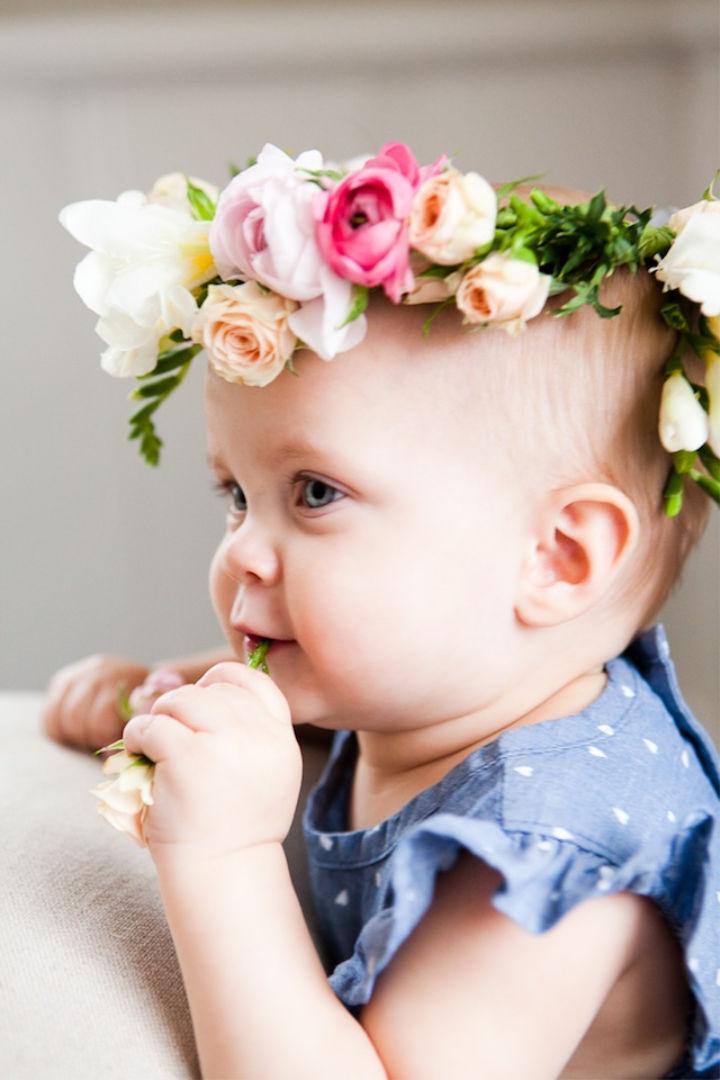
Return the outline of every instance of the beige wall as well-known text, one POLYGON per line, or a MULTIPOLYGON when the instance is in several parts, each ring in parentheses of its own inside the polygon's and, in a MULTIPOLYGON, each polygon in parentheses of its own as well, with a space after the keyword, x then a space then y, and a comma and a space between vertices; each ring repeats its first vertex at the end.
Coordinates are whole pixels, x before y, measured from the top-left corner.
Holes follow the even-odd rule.
MULTIPOLYGON (((206 565, 221 523, 220 505, 211 497, 204 466, 199 366, 159 419, 167 444, 164 468, 151 472, 124 439, 130 386, 100 373, 94 321, 71 289, 72 270, 83 251, 56 224, 59 207, 77 198, 114 197, 126 187, 146 188, 163 172, 179 168, 224 184, 228 159, 243 160, 268 140, 294 150, 315 146, 334 158, 371 150, 388 138, 405 138, 423 159, 450 149, 459 165, 502 180, 547 169, 549 180, 591 188, 604 184, 616 199, 682 205, 696 199, 719 163, 717 7, 713 1, 565 0, 516 3, 304 4, 162 5, 173 12, 89 3, 5 2, 0 19, 0 208, 3 250, 0 285, 4 314, 0 430, 3 458, 2 632, 0 686, 41 686, 55 666, 95 650, 112 650, 150 659, 211 644, 218 638, 206 594, 206 565)), ((720 512, 663 615, 689 701, 711 729, 719 724, 720 512)))

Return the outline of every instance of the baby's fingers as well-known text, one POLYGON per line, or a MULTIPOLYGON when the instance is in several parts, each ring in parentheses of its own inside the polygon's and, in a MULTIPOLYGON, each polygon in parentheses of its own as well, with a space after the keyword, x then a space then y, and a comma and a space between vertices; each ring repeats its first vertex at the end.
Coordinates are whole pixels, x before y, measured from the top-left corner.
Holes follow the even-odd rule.
POLYGON ((192 731, 180 721, 171 716, 161 713, 141 714, 134 717, 126 724, 122 735, 125 749, 130 753, 143 754, 154 762, 159 763, 172 756, 180 745, 185 744, 192 736, 192 731))
POLYGON ((284 723, 291 723, 291 718, 289 706, 285 697, 270 677, 259 670, 244 664, 228 661, 214 665, 194 684, 199 687, 207 687, 217 684, 228 684, 245 689, 257 697, 271 715, 284 723))

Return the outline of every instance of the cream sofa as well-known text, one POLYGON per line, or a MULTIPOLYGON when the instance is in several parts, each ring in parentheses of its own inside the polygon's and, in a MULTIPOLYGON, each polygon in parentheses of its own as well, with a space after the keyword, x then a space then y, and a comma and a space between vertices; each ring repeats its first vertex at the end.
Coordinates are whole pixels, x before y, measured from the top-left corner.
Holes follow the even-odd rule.
MULTIPOLYGON (((97 800, 88 790, 103 778, 98 757, 55 744, 42 733, 38 719, 40 694, 0 694, 0 820, 2 824, 2 866, 0 870, 0 1076, 5 1080, 155 1080, 200 1077, 188 1007, 171 938, 164 916, 150 854, 110 827, 96 811, 97 800)), ((304 860, 299 811, 285 848, 313 937, 315 933, 304 860)), ((326 759, 327 743, 304 742, 305 770, 300 806, 326 759)))

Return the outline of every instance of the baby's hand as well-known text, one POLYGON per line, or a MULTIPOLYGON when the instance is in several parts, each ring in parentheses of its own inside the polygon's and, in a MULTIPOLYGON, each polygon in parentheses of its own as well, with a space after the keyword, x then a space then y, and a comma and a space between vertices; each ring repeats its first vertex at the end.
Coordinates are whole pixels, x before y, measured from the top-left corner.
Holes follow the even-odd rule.
POLYGON ((127 723, 122 736, 127 752, 145 755, 156 763, 152 791, 153 799, 144 821, 144 834, 152 854, 225 856, 262 843, 282 843, 290 829, 300 791, 302 760, 286 699, 267 674, 243 664, 228 662, 215 665, 194 685, 186 685, 161 695, 148 714, 137 715, 127 723))
POLYGON ((118 705, 120 693, 128 694, 144 681, 151 669, 123 658, 96 654, 63 667, 50 679, 41 715, 41 722, 46 734, 59 742, 85 749, 95 749, 113 742, 121 737, 127 717, 121 715, 118 705))

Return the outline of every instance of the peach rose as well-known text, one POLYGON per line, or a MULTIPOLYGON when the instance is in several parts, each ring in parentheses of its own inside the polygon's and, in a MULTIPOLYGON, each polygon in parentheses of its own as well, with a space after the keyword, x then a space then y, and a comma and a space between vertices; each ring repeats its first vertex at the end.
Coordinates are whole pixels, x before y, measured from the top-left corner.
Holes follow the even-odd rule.
POLYGON ((443 265, 452 265, 470 258, 478 248, 493 239, 497 209, 497 198, 494 190, 487 180, 475 173, 462 174, 456 170, 450 169, 429 178, 423 183, 414 198, 410 217, 409 236, 411 247, 425 255, 433 262, 443 265))
POLYGON ((191 339, 204 347, 216 372, 229 382, 263 387, 279 375, 296 346, 297 338, 288 325, 288 317, 299 307, 296 302, 264 290, 254 280, 237 286, 223 285, 209 285, 207 297, 194 320, 191 330, 191 339))
POLYGON ((548 295, 551 279, 549 275, 541 274, 535 264, 499 253, 493 253, 470 269, 464 276, 457 291, 456 298, 457 307, 464 313, 464 323, 490 324, 503 327, 508 333, 515 335, 524 328, 526 320, 536 316, 542 310, 548 295))

